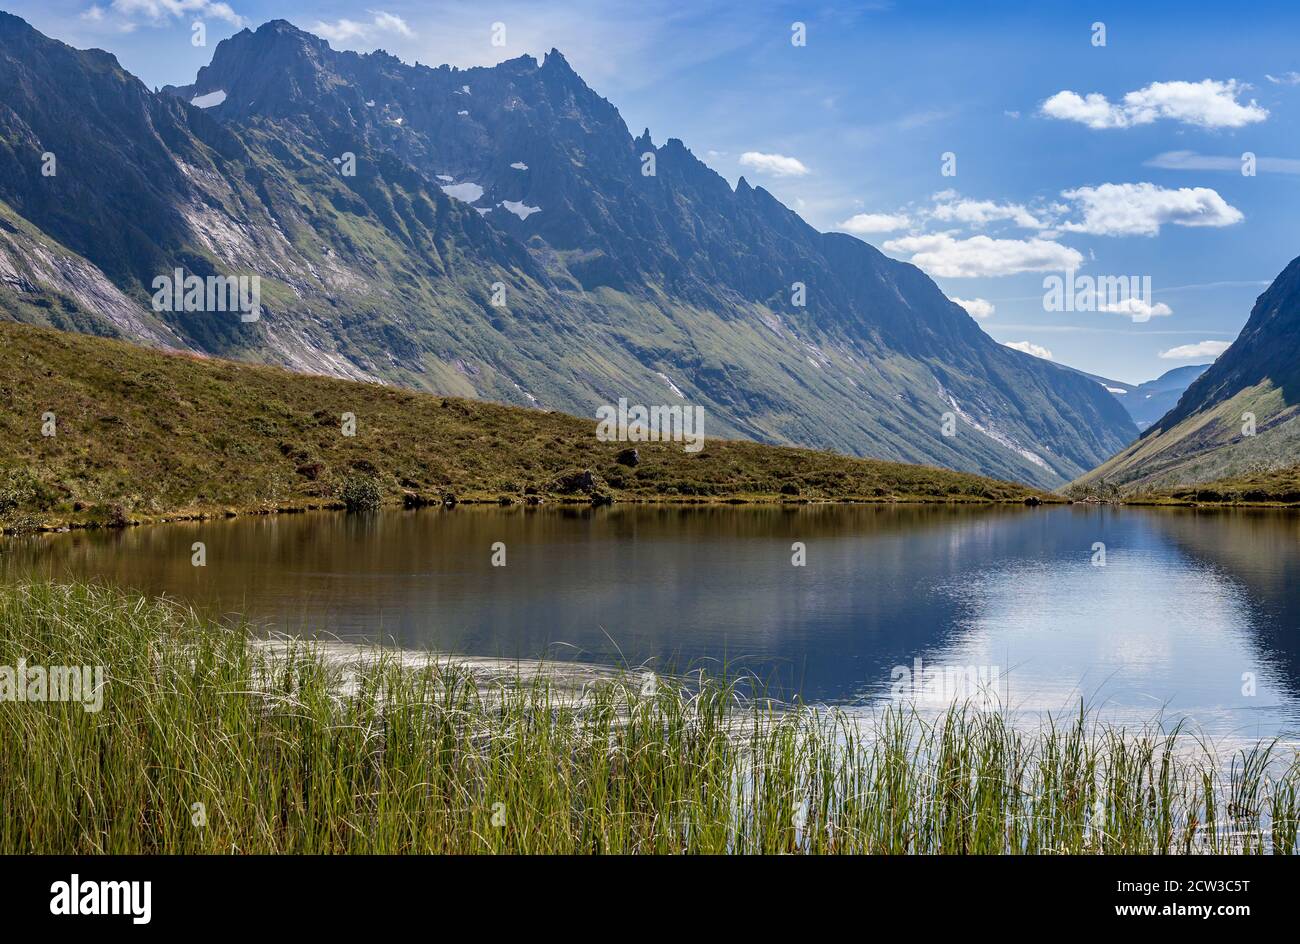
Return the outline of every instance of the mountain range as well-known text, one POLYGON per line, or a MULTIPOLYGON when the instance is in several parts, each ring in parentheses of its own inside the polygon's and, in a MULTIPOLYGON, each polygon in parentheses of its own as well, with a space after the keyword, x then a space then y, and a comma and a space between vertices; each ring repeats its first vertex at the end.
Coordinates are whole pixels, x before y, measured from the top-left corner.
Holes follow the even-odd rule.
POLYGON ((280 19, 222 40, 192 85, 151 91, 102 50, 80 51, 42 35, 16 16, 0 18, 0 317, 189 351, 593 417, 602 403, 696 404, 706 409, 708 435, 832 449, 853 455, 938 465, 1054 488, 1081 475, 1132 442, 1138 430, 1123 407, 1092 379, 994 342, 920 270, 846 234, 818 232, 766 191, 741 178, 734 189, 678 140, 631 134, 614 106, 588 87, 558 51, 471 69, 409 65, 387 54, 344 52, 280 19), (152 301, 157 280, 179 271, 188 277, 257 276, 261 317, 247 321, 230 312, 162 310, 152 301))
POLYGON ((1100 384, 1120 402, 1128 412, 1139 430, 1144 430, 1174 408, 1183 393, 1190 384, 1209 368, 1210 364, 1181 366, 1165 372, 1155 379, 1138 384, 1131 384, 1080 371, 1078 372, 1100 384))

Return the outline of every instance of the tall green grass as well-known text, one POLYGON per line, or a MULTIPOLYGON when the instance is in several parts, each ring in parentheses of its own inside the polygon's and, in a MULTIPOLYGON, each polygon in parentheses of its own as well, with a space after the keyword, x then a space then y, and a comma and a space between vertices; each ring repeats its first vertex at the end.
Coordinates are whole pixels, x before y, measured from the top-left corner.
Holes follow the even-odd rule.
POLYGON ((387 655, 344 666, 310 645, 255 646, 246 630, 218 627, 173 604, 96 586, 35 583, 0 588, 0 664, 105 665, 104 710, 91 714, 75 703, 0 702, 0 852, 83 853, 790 853, 1065 853, 1296 852, 1300 771, 1295 754, 1268 744, 1222 759, 1179 732, 1114 730, 1083 714, 1026 733, 1000 713, 955 709, 935 722, 891 708, 863 720, 838 710, 772 706, 742 696, 740 687, 702 680, 659 682, 648 692, 640 676, 571 679, 545 673, 490 681, 464 666, 429 659, 413 667, 387 655))

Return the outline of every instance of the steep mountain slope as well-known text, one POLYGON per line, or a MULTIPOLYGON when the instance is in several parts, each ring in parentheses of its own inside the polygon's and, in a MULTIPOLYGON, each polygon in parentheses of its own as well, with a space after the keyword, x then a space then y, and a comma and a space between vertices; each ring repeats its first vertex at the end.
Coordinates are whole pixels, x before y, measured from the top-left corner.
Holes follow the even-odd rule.
POLYGON ((1162 417, 1174 407, 1187 387, 1211 365, 1186 365, 1172 369, 1152 380, 1135 385, 1068 368, 1099 383, 1119 401, 1133 419, 1139 430, 1143 430, 1162 417))
POLYGON ((1106 485, 1124 490, 1159 489, 1247 475, 1294 465, 1300 453, 1300 258, 1291 262, 1256 302, 1249 319, 1236 341, 1183 393, 1175 406, 1134 443, 1097 469, 1078 479, 1078 486, 1106 485))
POLYGON ((943 465, 1055 487, 1120 448, 1137 433, 1121 407, 1089 381, 993 342, 922 273, 847 235, 818 233, 766 192, 742 180, 734 190, 676 139, 656 147, 647 133, 634 139, 613 106, 587 87, 558 52, 470 70, 409 66, 387 55, 339 52, 280 20, 222 41, 194 85, 153 95, 101 52, 77 52, 41 36, 14 17, 0 17, 0 80, 13 89, 0 104, 0 200, 141 308, 134 319, 102 313, 50 279, 7 280, 0 311, 12 317, 321 372, 590 415, 621 397, 644 405, 688 401, 705 407, 710 434, 834 448, 854 454, 943 465), (263 318, 250 326, 225 313, 150 311, 150 280, 179 267, 189 274, 257 274, 263 281, 263 318), (61 155, 57 177, 39 177, 41 152, 61 155), (123 143, 101 155, 92 146, 111 126, 123 143), (962 418, 955 437, 940 434, 945 412, 962 418), (46 307, 12 300, 31 294, 46 307))
MULTIPOLYGON (((342 178, 327 164, 255 135, 240 135, 177 99, 153 94, 102 51, 79 52, 47 39, 13 16, 0 14, 0 216, 6 235, 0 239, 0 273, 8 273, 6 311, 20 318, 208 352, 217 352, 354 378, 408 380, 429 370, 398 327, 407 307, 446 287, 449 266, 485 285, 503 265, 524 281, 538 272, 527 252, 394 159, 380 156, 365 179, 342 178), (261 278, 263 318, 247 325, 229 313, 151 310, 152 281, 177 269, 200 276, 248 274, 261 278), (118 289, 112 305, 97 305, 72 290, 78 281, 118 289), (53 174, 41 173, 46 154, 54 156, 53 174), (44 240, 24 236, 24 219, 44 240), (57 313, 32 319, 25 308, 57 313)), ((463 338, 425 338, 424 348, 460 346, 463 338)), ((462 297, 449 304, 480 306, 462 297)))

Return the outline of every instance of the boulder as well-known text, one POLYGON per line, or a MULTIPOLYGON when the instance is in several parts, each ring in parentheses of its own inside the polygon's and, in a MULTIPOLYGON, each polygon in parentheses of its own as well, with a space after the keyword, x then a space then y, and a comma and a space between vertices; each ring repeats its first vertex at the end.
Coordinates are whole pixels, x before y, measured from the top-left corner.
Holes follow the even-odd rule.
POLYGON ((556 478, 551 489, 562 494, 572 494, 580 492, 591 492, 596 486, 596 480, 590 469, 566 473, 556 478))

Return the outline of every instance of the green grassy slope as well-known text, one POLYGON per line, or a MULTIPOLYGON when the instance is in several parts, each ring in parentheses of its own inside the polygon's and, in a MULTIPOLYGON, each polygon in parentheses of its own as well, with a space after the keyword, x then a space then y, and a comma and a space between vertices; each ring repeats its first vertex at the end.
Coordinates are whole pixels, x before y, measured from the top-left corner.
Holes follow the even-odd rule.
POLYGON ((1168 503, 1209 505, 1300 505, 1300 463, 1286 467, 1256 470, 1206 481, 1196 484, 1147 489, 1134 492, 1128 498, 1129 502, 1163 504, 1168 503))
POLYGON ((856 459, 825 452, 706 438, 704 450, 691 455, 680 444, 640 443, 636 467, 616 461, 629 444, 596 440, 594 419, 438 396, 386 386, 293 373, 283 369, 159 352, 117 341, 14 324, 0 324, 0 514, 8 523, 152 518, 171 514, 336 505, 348 479, 374 480, 385 503, 440 501, 448 492, 464 500, 638 500, 817 499, 1015 501, 1042 494, 1026 487, 929 467, 856 459), (54 413, 55 436, 42 436, 42 416, 54 413), (565 475, 591 471, 590 484, 565 483, 565 475), (356 415, 355 436, 343 435, 344 413, 356 415))

